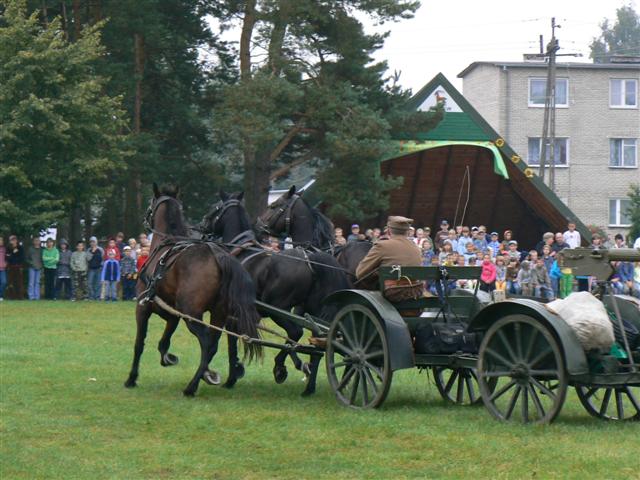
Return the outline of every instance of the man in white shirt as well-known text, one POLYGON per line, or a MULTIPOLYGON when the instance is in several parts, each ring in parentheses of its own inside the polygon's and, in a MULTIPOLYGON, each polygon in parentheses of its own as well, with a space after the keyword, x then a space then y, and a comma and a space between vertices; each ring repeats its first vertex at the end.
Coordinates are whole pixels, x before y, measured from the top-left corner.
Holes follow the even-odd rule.
POLYGON ((635 240, 633 248, 640 249, 640 237, 639 237, 635 240))
POLYGON ((570 248, 575 248, 580 247, 581 243, 581 238, 580 234, 576 229, 576 224, 573 222, 568 222, 568 230, 564 234, 564 241, 568 244, 570 248))

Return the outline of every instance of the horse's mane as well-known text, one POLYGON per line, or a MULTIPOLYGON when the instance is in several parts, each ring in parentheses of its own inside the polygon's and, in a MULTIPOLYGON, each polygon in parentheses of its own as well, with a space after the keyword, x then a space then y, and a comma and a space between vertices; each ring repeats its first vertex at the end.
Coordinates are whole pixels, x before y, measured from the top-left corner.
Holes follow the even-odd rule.
POLYGON ((312 216, 312 243, 321 248, 329 245, 332 243, 334 236, 334 227, 332 222, 316 208, 311 206, 303 197, 302 199, 304 203, 310 211, 312 216))

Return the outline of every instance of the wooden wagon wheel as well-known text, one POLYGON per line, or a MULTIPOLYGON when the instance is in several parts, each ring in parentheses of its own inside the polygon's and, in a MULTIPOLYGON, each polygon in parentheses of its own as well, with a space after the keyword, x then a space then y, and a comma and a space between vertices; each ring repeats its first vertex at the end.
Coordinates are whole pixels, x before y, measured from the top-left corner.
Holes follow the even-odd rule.
MULTIPOLYGON (((442 398, 449 402, 460 405, 479 405, 482 401, 479 388, 477 374, 475 369, 465 368, 455 368, 444 366, 434 366, 432 369, 436 386, 442 398)), ((490 390, 494 390, 497 383, 497 378, 492 378, 488 380, 490 390)))
POLYGON ((370 308, 355 303, 344 307, 335 316, 327 336, 326 359, 327 376, 332 389, 340 402, 353 408, 376 408, 384 402, 390 388, 392 377, 392 371, 390 367, 389 347, 384 327, 381 320, 370 308))
POLYGON ((640 421, 640 387, 634 387, 626 386, 607 387, 591 386, 577 386, 576 391, 579 399, 587 412, 591 415, 601 419, 615 421, 640 421))
POLYGON ((568 386, 567 375, 559 343, 543 323, 526 315, 509 315, 494 323, 487 332, 480 347, 478 363, 478 377, 481 394, 485 405, 492 415, 502 421, 519 421, 525 423, 551 423, 562 409, 568 386), (491 379, 497 379, 495 390, 490 389, 491 379))

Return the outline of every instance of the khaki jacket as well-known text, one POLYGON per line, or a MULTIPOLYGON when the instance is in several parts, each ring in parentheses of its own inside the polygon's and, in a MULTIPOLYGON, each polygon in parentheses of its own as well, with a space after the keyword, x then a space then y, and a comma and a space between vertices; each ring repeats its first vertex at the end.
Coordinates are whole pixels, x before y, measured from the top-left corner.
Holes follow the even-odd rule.
POLYGON ((391 266, 395 265, 408 266, 421 266, 422 262, 422 256, 420 250, 414 242, 406 237, 398 236, 393 236, 389 239, 381 240, 375 243, 364 259, 360 262, 356 270, 356 277, 360 279, 382 266, 391 266))

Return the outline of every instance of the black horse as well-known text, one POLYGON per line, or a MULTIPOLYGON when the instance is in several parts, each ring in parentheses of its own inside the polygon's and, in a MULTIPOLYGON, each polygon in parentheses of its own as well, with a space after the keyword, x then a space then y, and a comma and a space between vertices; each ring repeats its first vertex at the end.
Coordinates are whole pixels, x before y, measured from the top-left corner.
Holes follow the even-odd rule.
POLYGON ((295 184, 283 195, 271 204, 265 212, 259 217, 257 225, 262 232, 276 236, 285 235, 291 238, 294 244, 332 252, 340 265, 351 273, 350 280, 353 281, 357 266, 374 244, 368 241, 349 242, 346 246, 334 246, 334 228, 330 220, 315 208, 309 205, 302 196, 302 192, 296 192, 295 184))
MULTIPOLYGON (((336 314, 336 307, 323 304, 323 299, 328 295, 338 290, 349 288, 348 276, 332 256, 323 252, 307 252, 302 249, 292 249, 279 253, 266 249, 257 242, 242 201, 242 193, 229 195, 221 191, 221 199, 204 218, 200 226, 200 230, 209 234, 226 245, 237 257, 254 280, 258 299, 273 306, 286 310, 293 308, 299 313, 305 312, 329 320, 336 314)), ((312 355, 310 364, 303 363, 294 351, 290 353, 296 369, 303 371, 309 376, 303 396, 309 395, 315 392, 317 371, 321 355, 312 355)), ((303 328, 289 320, 274 318, 275 323, 285 330, 288 338, 297 342, 303 336, 303 328)), ((287 352, 283 350, 276 355, 273 372, 276 383, 283 383, 288 375, 285 363, 287 352)), ((236 341, 230 337, 229 342, 236 341)))
MULTIPOLYGON (((259 338, 257 326, 261 318, 255 308, 255 292, 252 280, 236 259, 214 244, 187 238, 188 229, 182 215, 182 208, 175 189, 159 190, 154 182, 154 196, 151 201, 146 220, 154 234, 149 259, 140 274, 136 289, 138 299, 148 297, 149 301, 139 301, 136 306, 136 319, 137 329, 132 367, 125 387, 135 387, 139 373, 140 358, 143 353, 149 318, 153 312, 159 315, 168 322, 158 346, 162 366, 174 365, 179 361, 177 357, 169 353, 170 339, 179 323, 176 311, 201 320, 205 312, 210 312, 212 324, 255 338, 259 338), (175 311, 167 311, 158 305, 153 298, 159 298, 175 311)), ((194 396, 201 379, 211 384, 216 382, 208 366, 216 352, 221 333, 199 323, 186 320, 187 327, 199 340, 201 351, 200 363, 193 378, 183 392, 188 396, 194 396)), ((245 344, 245 353, 250 357, 261 354, 260 346, 255 344, 245 344)), ((237 370, 230 360, 230 373, 227 383, 232 385, 236 380, 237 370)))

